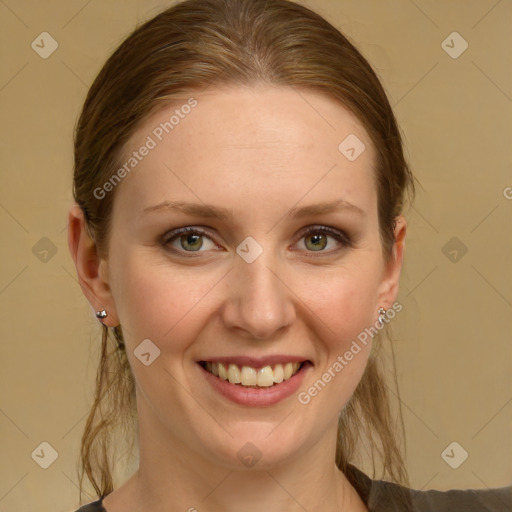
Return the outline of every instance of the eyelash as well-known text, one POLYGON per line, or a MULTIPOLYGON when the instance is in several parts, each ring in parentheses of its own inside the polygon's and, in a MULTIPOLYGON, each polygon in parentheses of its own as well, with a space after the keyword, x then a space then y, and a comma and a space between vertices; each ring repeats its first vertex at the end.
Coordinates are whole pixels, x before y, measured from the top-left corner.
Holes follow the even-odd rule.
MULTIPOLYGON (((322 255, 331 254, 347 248, 353 247, 353 243, 350 237, 345 233, 337 229, 326 226, 315 225, 304 228, 294 245, 309 235, 316 234, 325 234, 335 239, 342 247, 325 251, 324 250, 314 251, 306 251, 310 257, 321 257, 322 255)), ((180 255, 187 254, 187 257, 201 257, 201 254, 208 251, 190 251, 180 250, 169 247, 169 244, 185 234, 194 234, 207 237, 215 244, 214 235, 210 232, 202 228, 194 227, 184 227, 172 231, 164 236, 161 243, 165 249, 180 255)))
POLYGON ((208 231, 201 228, 193 227, 185 227, 174 230, 167 234, 171 236, 164 235, 162 243, 165 249, 180 255, 187 254, 187 257, 200 257, 202 252, 206 251, 192 251, 178 250, 173 248, 169 246, 170 243, 177 239, 181 236, 188 234, 194 234, 207 237, 214 243, 214 238, 213 234, 208 231))
POLYGON ((336 253, 343 249, 354 247, 352 241, 346 233, 340 230, 331 227, 318 225, 314 225, 305 228, 301 233, 296 243, 311 234, 324 234, 333 238, 339 243, 341 247, 325 251, 306 251, 310 257, 320 257, 323 255, 336 253))

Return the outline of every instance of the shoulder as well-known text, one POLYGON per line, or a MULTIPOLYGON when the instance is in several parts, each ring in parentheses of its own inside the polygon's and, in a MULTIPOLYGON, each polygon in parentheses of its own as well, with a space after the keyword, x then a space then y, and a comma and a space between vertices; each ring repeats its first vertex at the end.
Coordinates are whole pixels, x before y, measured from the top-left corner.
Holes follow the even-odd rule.
POLYGON ((76 512, 106 512, 103 506, 102 505, 102 500, 100 499, 98 500, 90 503, 83 506, 79 508, 76 512))
POLYGON ((370 512, 409 511, 414 512, 512 512, 512 485, 507 487, 488 489, 467 489, 461 490, 455 489, 446 491, 430 490, 423 491, 407 488, 397 484, 381 480, 373 480, 352 465, 350 471, 350 479, 363 499, 370 512))
POLYGON ((510 512, 512 509, 512 486, 489 489, 474 489, 460 490, 456 489, 445 491, 430 490, 424 491, 411 490, 411 494, 414 511, 439 512, 510 512))
MULTIPOLYGON (((423 512, 510 512, 512 508, 512 486, 489 489, 473 489, 461 490, 455 489, 446 491, 430 490, 424 491, 406 488, 397 484, 380 480, 372 480, 352 465, 351 470, 351 479, 370 512, 394 512, 398 511, 423 512)), ((101 499, 80 507, 76 512, 105 512, 101 499)))

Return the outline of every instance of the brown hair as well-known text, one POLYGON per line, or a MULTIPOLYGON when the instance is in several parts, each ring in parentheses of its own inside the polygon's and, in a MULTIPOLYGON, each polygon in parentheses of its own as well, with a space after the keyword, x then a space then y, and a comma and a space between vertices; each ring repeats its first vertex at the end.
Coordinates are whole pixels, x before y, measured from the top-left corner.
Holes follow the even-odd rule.
MULTIPOLYGON (((378 193, 379 226, 384 254, 389 258, 394 242, 395 219, 402 212, 406 191, 414 192, 413 179, 404 157, 400 132, 383 87, 369 64, 347 38, 320 16, 305 7, 286 0, 185 0, 163 12, 136 29, 108 59, 90 89, 77 125, 75 138, 74 198, 83 210, 88 229, 102 258, 107 256, 112 206, 115 190, 98 199, 92 192, 109 180, 119 166, 122 152, 127 142, 143 121, 173 100, 211 85, 251 85, 257 83, 287 86, 323 94, 341 103, 360 120, 370 136, 377 153, 375 176, 378 193)), ((112 433, 134 420, 135 385, 124 347, 121 327, 114 328, 111 333, 103 326, 100 364, 98 369, 94 401, 82 437, 79 475, 81 492, 85 473, 99 496, 104 496, 113 490, 112 472, 114 463, 110 450, 112 433), (114 342, 108 350, 109 340, 114 342)), ((403 432, 403 422, 398 406, 398 425, 394 422, 378 349, 373 350, 359 385, 339 419, 336 463, 349 479, 354 479, 350 465, 365 438, 369 443, 373 468, 376 459, 380 460, 384 478, 407 485, 407 473, 396 432, 403 432)))

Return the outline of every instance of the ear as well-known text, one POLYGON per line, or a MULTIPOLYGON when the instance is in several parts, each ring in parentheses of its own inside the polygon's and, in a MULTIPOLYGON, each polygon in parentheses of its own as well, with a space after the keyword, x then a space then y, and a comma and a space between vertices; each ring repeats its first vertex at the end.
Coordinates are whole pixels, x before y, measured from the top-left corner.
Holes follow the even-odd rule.
POLYGON ((119 324, 114 302, 108 280, 108 270, 107 261, 98 257, 95 243, 90 236, 86 226, 84 214, 80 206, 76 203, 69 209, 68 220, 68 240, 69 248, 77 270, 78 280, 83 292, 95 311, 106 310, 108 316, 100 321, 111 328, 119 324))
POLYGON ((396 218, 394 233, 395 242, 392 248, 391 254, 388 260, 385 264, 382 281, 379 287, 378 298, 378 307, 383 307, 387 310, 395 301, 398 294, 400 273, 402 267, 405 245, 406 225, 407 227, 406 219, 401 215, 396 218))

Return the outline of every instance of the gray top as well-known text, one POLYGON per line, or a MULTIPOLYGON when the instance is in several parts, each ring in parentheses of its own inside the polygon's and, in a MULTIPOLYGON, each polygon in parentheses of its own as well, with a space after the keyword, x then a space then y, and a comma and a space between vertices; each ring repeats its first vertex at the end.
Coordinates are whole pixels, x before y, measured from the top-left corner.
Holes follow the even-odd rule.
MULTIPOLYGON (((380 480, 373 480, 354 466, 349 465, 347 477, 355 488, 368 508, 370 512, 395 512, 399 511, 408 512, 512 512, 512 485, 506 487, 487 489, 450 490, 446 491, 429 490, 423 491, 406 488, 397 484, 380 480), (409 501, 409 505, 403 502, 409 501)), ((102 505, 102 498, 81 507, 75 512, 108 512, 102 505)))

